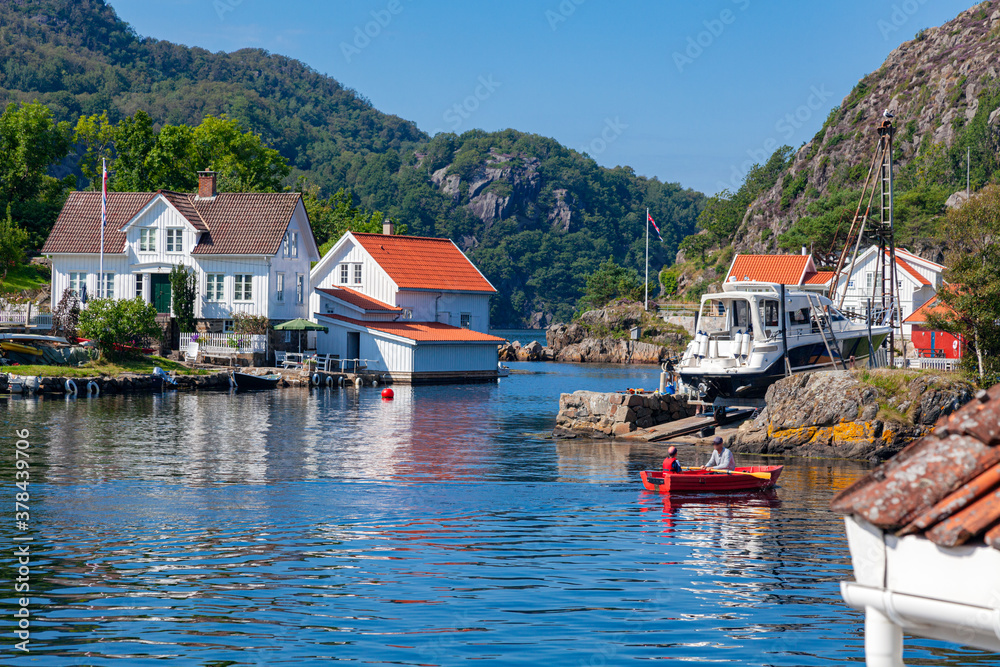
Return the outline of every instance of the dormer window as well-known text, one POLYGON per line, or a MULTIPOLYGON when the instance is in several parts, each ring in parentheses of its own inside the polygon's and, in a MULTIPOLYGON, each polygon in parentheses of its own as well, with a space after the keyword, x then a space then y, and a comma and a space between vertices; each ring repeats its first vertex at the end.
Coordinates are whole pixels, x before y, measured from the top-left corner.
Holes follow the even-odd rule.
POLYGON ((178 253, 183 252, 183 230, 179 228, 166 229, 166 252, 171 252, 178 253))
POLYGON ((362 264, 356 263, 354 266, 354 278, 353 283, 360 285, 362 282, 362 264))
POLYGON ((139 252, 156 252, 156 229, 140 229, 139 248, 139 252))
POLYGON ((345 263, 340 265, 340 275, 339 282, 344 285, 348 284, 349 280, 349 265, 345 263))

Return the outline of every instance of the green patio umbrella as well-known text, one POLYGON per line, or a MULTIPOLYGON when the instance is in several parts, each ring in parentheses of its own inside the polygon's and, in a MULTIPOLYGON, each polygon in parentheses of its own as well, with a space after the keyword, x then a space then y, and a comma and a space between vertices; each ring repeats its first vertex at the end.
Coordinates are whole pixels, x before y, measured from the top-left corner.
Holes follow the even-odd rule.
POLYGON ((299 337, 299 353, 301 353, 301 331, 319 331, 328 332, 328 327, 302 318, 298 318, 275 326, 274 329, 280 331, 296 331, 300 332, 299 337))

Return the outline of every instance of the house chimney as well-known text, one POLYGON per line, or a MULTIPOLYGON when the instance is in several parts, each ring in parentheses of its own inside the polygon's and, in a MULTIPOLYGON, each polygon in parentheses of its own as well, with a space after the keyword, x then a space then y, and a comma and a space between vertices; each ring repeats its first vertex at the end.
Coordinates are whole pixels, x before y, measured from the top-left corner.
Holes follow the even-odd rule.
POLYGON ((390 218, 386 218, 383 223, 383 232, 382 230, 383 235, 394 235, 394 224, 390 218))
POLYGON ((198 171, 198 198, 213 198, 217 195, 216 184, 216 172, 212 171, 198 171))
POLYGON ((806 255, 808 254, 807 249, 805 246, 802 246, 801 249, 801 255, 805 256, 806 255))

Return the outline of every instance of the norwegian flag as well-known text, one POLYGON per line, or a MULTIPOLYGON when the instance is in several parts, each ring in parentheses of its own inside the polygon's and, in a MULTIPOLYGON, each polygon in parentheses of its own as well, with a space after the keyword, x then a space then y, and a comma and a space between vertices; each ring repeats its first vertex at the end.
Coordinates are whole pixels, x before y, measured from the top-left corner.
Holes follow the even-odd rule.
POLYGON ((102 224, 102 229, 106 224, 107 194, 108 175, 105 162, 103 165, 102 186, 102 202, 101 206, 102 224))
POLYGON ((663 241, 661 233, 659 228, 649 213, 647 211, 647 218, 649 223, 651 223, 653 227, 656 232, 658 237, 661 242, 663 241))

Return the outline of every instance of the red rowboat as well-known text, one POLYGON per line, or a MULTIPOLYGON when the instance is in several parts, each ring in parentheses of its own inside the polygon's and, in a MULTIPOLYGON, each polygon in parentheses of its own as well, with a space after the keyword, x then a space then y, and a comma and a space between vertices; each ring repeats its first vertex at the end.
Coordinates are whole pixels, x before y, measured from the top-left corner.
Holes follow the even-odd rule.
POLYGON ((641 471, 641 476, 644 487, 648 490, 663 493, 713 493, 767 489, 774 486, 784 466, 751 466, 737 468, 733 471, 686 470, 680 473, 667 473, 651 470, 641 471))

